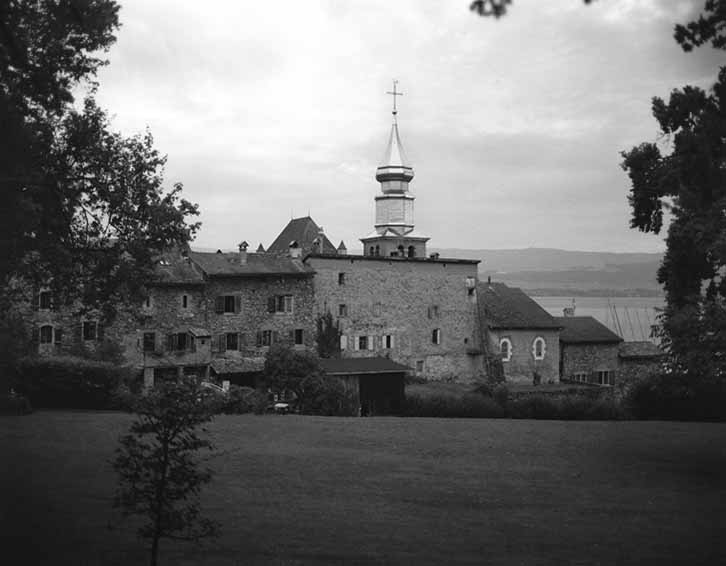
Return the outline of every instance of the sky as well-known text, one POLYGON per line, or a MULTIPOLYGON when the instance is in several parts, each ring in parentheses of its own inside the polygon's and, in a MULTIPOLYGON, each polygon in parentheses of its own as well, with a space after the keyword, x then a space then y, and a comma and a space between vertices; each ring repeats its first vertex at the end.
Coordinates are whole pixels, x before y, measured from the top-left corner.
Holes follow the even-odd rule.
POLYGON ((157 148, 168 157, 165 175, 167 187, 181 181, 185 198, 200 205, 202 227, 193 246, 234 250, 241 240, 267 247, 292 217, 312 216, 336 245, 343 239, 350 252, 361 252, 359 239, 374 229, 374 197, 381 187, 374 179, 390 132, 392 79, 398 79, 398 121, 402 142, 416 175, 410 187, 415 197, 416 229, 430 236, 429 248, 514 248, 543 247, 595 251, 659 252, 664 249, 663 237, 629 229, 629 179, 620 166, 620 152, 644 141, 665 143, 650 112, 651 99, 690 83, 707 89, 715 80, 722 53, 706 46, 686 55, 671 37, 674 23, 690 21, 700 10, 704 0, 599 0, 586 7, 581 0, 515 0, 504 19, 481 18, 469 10, 469 0, 338 0, 275 1, 120 0, 122 26, 108 55, 110 63, 100 71, 97 99, 112 117, 112 126, 128 136, 150 128, 157 148))

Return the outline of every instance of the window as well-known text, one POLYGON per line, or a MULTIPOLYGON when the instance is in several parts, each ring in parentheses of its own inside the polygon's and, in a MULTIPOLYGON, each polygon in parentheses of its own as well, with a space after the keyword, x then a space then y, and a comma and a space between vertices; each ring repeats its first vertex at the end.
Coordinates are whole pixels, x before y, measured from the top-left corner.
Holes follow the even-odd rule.
POLYGON ((582 383, 586 383, 587 381, 587 372, 575 372, 573 377, 574 381, 582 383))
POLYGON ((303 329, 295 329, 294 332, 294 344, 297 345, 303 345, 304 341, 304 334, 303 329))
POLYGON ((415 257, 415 247, 413 246, 409 246, 408 249, 408 257, 410 258, 415 257))
POLYGON ((182 351, 189 350, 194 351, 194 337, 186 333, 175 333, 167 335, 167 350, 172 351, 182 351))
POLYGON ((278 295, 268 298, 268 313, 293 313, 293 295, 278 295))
POLYGON ((239 338, 237 333, 226 333, 225 338, 225 346, 226 350, 239 350, 239 338))
POLYGON ((52 308, 52 296, 50 291, 43 291, 39 293, 38 300, 38 308, 41 310, 48 310, 52 308))
POLYGON ((155 345, 156 339, 155 332, 145 332, 143 335, 143 352, 153 352, 155 349, 155 345))
POLYGON ((499 345, 502 358, 502 361, 510 361, 512 356, 512 344, 509 338, 502 338, 499 345))
POLYGON ((152 301, 151 296, 147 296, 144 301, 143 306, 146 308, 151 308, 152 304, 152 301))
POLYGON ((346 317, 348 313, 347 310, 347 305, 345 304, 339 304, 338 307, 338 316, 341 317, 346 317))
POLYGON ((183 296, 182 294, 182 308, 185 308, 185 310, 188 306, 188 297, 185 293, 183 296))
POLYGON ((235 311, 235 297, 233 296, 224 296, 224 311, 222 312, 229 313, 234 313, 235 311))
POLYGON ((612 385, 611 378, 611 372, 608 370, 601 371, 597 371, 598 385, 612 385))
POLYGON ((50 325, 45 325, 40 327, 39 340, 41 344, 51 344, 53 341, 53 327, 50 325))
POLYGON ((368 336, 359 336, 358 339, 358 349, 361 350, 367 350, 369 346, 369 343, 368 336))
POLYGON ((340 285, 344 285, 345 283, 345 273, 342 272, 338 274, 338 284, 340 285))
POLYGON ((83 341, 95 341, 97 338, 97 321, 84 321, 83 324, 82 329, 83 341))
POLYGON ((424 361, 422 360, 417 360, 416 363, 416 372, 418 373, 422 373, 424 369, 424 361))
POLYGON ((394 340, 393 335, 384 335, 383 340, 383 347, 386 349, 392 349, 394 344, 394 340))
POLYGON ((438 305, 432 305, 428 307, 427 315, 429 319, 439 318, 439 309, 438 305))
POLYGON ((435 344, 440 344, 441 342, 441 333, 440 329, 437 328, 432 330, 432 343, 435 344))
POLYGON ((279 341, 279 334, 277 331, 267 330, 262 331, 258 331, 257 336, 257 347, 267 347, 279 341))
POLYGON ((540 360, 544 359, 546 351, 546 345, 545 340, 541 337, 536 337, 533 343, 532 348, 532 352, 535 360, 540 360))

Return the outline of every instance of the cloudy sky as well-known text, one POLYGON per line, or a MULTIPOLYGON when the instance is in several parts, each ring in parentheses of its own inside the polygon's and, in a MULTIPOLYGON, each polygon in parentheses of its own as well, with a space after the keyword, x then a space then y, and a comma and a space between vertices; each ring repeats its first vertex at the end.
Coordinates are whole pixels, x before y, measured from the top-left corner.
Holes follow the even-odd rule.
POLYGON ((517 0, 501 21, 479 17, 468 10, 469 0, 372 0, 240 1, 120 0, 122 29, 109 55, 110 65, 101 71, 98 100, 113 116, 114 127, 129 135, 150 127, 159 150, 168 155, 167 184, 182 181, 186 198, 199 203, 203 225, 195 246, 230 249, 242 240, 268 246, 290 218, 310 214, 336 244, 343 239, 350 250, 360 251, 358 238, 372 231, 376 183, 374 176, 390 131, 391 79, 399 79, 399 125, 404 146, 417 176, 412 183, 417 228, 431 236, 431 247, 486 248, 555 247, 574 250, 619 251, 662 251, 662 238, 629 230, 628 178, 620 168, 620 151, 641 142, 658 140, 657 124, 650 114, 650 98, 686 84, 710 85, 715 78, 721 54, 708 47, 686 55, 672 39, 673 23, 689 21, 700 9, 704 0, 600 0, 587 8, 580 0, 517 0))

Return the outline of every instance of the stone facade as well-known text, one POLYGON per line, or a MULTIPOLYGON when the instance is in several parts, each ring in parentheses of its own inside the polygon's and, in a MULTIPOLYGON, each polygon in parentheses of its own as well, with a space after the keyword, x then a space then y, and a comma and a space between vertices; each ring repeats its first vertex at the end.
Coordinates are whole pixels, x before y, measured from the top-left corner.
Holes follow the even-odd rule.
POLYGON ((310 256, 304 261, 315 270, 314 283, 315 309, 317 316, 330 311, 338 321, 343 334, 342 357, 357 357, 386 356, 413 369, 418 376, 433 380, 453 380, 468 382, 481 374, 483 365, 477 319, 476 293, 477 261, 394 258, 351 256, 310 256))
POLYGON ((619 363, 618 359, 619 343, 562 343, 561 348, 561 377, 563 381, 587 383, 603 385, 612 385, 616 382, 619 363))
POLYGON ((509 340, 511 355, 503 357, 502 362, 505 380, 512 383, 532 384, 535 371, 540 377, 542 383, 549 383, 559 382, 559 364, 560 354, 559 331, 550 329, 535 330, 511 329, 489 329, 489 338, 490 352, 500 352, 500 346, 503 339, 509 340), (541 356, 535 356, 534 343, 537 338, 544 340, 541 356))

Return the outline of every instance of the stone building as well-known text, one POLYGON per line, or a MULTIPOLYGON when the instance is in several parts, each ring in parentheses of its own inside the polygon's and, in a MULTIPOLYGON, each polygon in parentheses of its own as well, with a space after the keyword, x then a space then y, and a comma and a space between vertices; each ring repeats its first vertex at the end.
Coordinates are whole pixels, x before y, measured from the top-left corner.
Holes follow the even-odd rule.
POLYGON ((478 284, 479 304, 479 316, 487 351, 501 355, 505 381, 516 383, 532 383, 536 381, 535 374, 542 383, 559 381, 559 366, 560 352, 559 333, 562 326, 539 305, 519 288, 511 288, 502 283, 487 281, 478 284))
POLYGON ((619 363, 619 348, 623 339, 594 318, 590 316, 565 316, 555 318, 563 329, 560 335, 560 346, 561 350, 560 369, 561 380, 570 382, 596 384, 606 386, 613 385, 616 379, 619 363))

